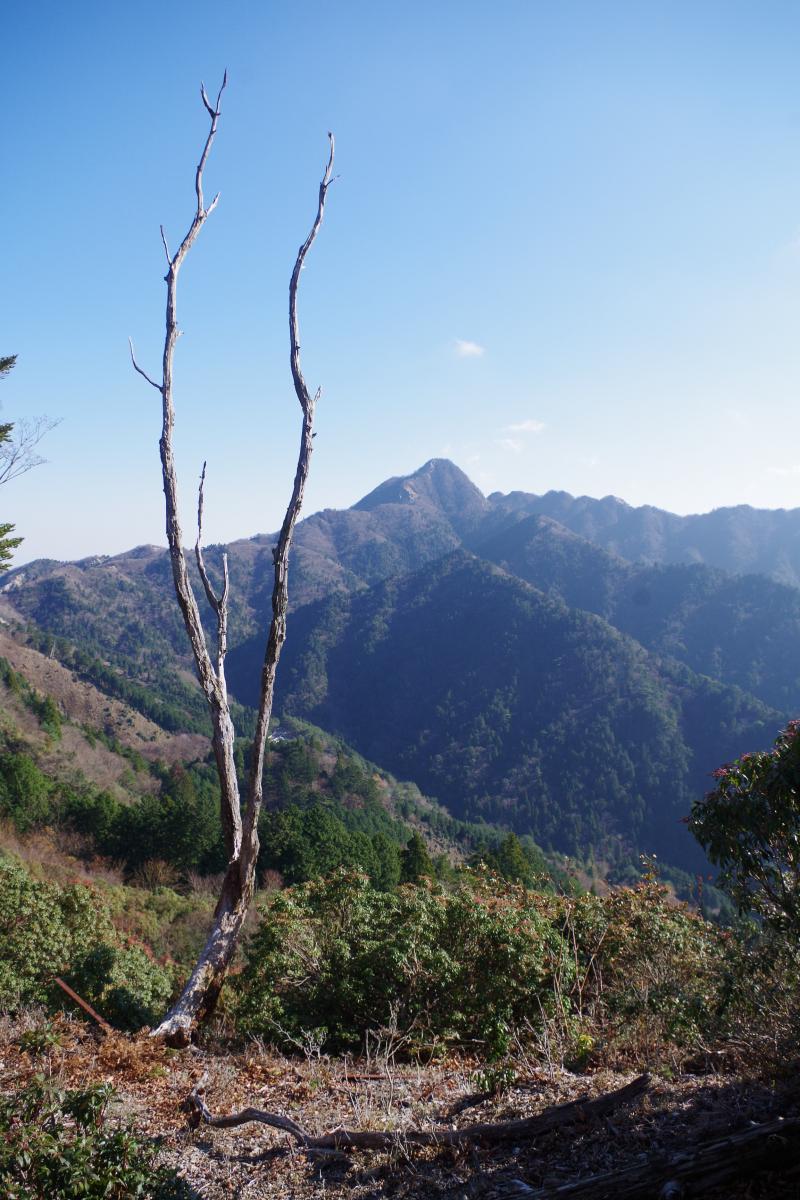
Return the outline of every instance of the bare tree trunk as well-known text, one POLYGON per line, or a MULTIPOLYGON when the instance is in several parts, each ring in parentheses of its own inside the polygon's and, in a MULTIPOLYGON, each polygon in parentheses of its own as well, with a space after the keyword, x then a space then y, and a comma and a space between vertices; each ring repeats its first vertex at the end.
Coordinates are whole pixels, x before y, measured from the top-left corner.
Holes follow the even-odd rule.
POLYGON ((206 570, 202 550, 203 492, 206 468, 203 464, 198 500, 196 559, 202 585, 217 622, 217 663, 212 662, 187 566, 180 522, 173 444, 174 419, 173 386, 174 349, 180 334, 177 322, 177 280, 182 263, 219 198, 218 193, 208 207, 204 207, 203 171, 217 131, 221 97, 227 83, 227 71, 213 108, 201 84, 201 97, 211 122, 195 175, 196 210, 191 225, 175 254, 171 256, 163 226, 160 231, 167 263, 166 324, 161 383, 154 381, 138 364, 131 344, 132 365, 162 396, 162 432, 160 450, 166 507, 166 528, 175 590, 212 720, 212 743, 221 788, 221 818, 228 863, 211 930, 200 957, 176 1004, 152 1034, 174 1045, 187 1045, 197 1024, 213 1012, 253 896, 259 845, 257 827, 262 802, 264 753, 272 707, 276 669, 285 636, 288 599, 288 557, 310 465, 315 408, 320 392, 311 397, 301 371, 297 302, 300 272, 321 225, 334 162, 334 139, 330 133, 330 154, 319 190, 317 212, 310 232, 298 253, 289 288, 290 362, 294 388, 303 413, 302 433, 292 494, 273 555, 274 571, 271 620, 262 671, 260 701, 243 819, 234 755, 234 728, 230 713, 224 668, 227 639, 229 582, 227 556, 223 556, 223 588, 217 597, 206 570))

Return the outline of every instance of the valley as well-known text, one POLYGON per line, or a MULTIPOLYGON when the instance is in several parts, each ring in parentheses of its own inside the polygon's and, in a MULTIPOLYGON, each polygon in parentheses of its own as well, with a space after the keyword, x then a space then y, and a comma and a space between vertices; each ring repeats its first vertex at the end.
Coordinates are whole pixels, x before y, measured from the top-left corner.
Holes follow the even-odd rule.
MULTIPOLYGON (((778 1122, 795 1136, 797 1099, 784 1060, 796 1028, 797 948, 771 925, 754 939, 686 824, 720 763, 768 747, 799 704, 800 598, 778 557, 770 574, 741 574, 699 561, 675 562, 678 520, 659 519, 661 559, 625 560, 643 516, 627 513, 625 539, 610 536, 607 501, 558 503, 576 530, 537 509, 554 507, 554 497, 484 497, 454 465, 435 459, 407 478, 387 481, 348 511, 315 514, 299 525, 291 578, 292 602, 266 762, 254 902, 217 1012, 186 1060, 146 1036, 201 952, 226 866, 208 718, 176 616, 166 553, 154 547, 72 563, 37 561, 8 572, 0 586, 0 1002, 0 1051, 13 1066, 18 1103, 57 1122, 79 1102, 101 1105, 98 1072, 117 1089, 111 1131, 136 1126, 122 1170, 131 1182, 143 1171, 153 1196, 291 1195, 553 1197, 571 1169, 572 1123, 580 1117, 580 1184, 593 1197, 607 1185, 647 1189, 677 1170, 696 1186, 713 1164, 733 1196, 741 1161, 769 1186, 789 1168, 762 1150, 778 1122), (200 1068, 214 1109, 223 1114, 268 1095, 305 1124, 309 1140, 336 1121, 355 1125, 352 1147, 299 1155, 251 1132, 187 1131, 178 1107, 193 1103, 200 1068), (506 1120, 550 1129, 544 1150, 504 1142, 506 1120), (602 1111, 627 1095, 613 1119, 623 1134, 613 1153, 604 1152, 602 1111), (656 1138, 663 1152, 643 1167, 636 1147, 656 1138), (59 1078, 59 1094, 41 1091, 41 1065, 59 1078), (452 1147, 439 1151, 444 1112, 452 1147), (735 1149, 721 1169, 720 1136, 735 1149)), ((249 771, 272 541, 264 534, 229 546, 232 594, 229 669, 239 786, 249 771)), ((222 547, 209 548, 210 571, 219 573, 222 547)), ((720 527, 741 542, 733 516, 720 527)), ((78 1152, 69 1132, 61 1160, 78 1152)))
MULTIPOLYGON (((784 580, 792 577, 794 515, 734 509, 692 518, 560 493, 485 496, 447 460, 432 460, 408 477, 386 481, 348 510, 316 513, 299 524, 290 569, 290 634, 278 681, 277 711, 314 722, 436 798, 458 819, 484 821, 531 837, 549 851, 624 863, 653 852, 684 872, 702 869, 702 858, 681 823, 717 766, 748 747, 765 747, 800 703, 800 593, 784 580)), ((127 554, 72 563, 35 562, 7 573, 0 596, 16 615, 14 633, 172 732, 201 733, 207 726, 175 605, 165 551, 143 546, 127 554)), ((268 598, 265 586, 273 536, 261 535, 228 546, 232 593, 229 676, 242 737, 248 732, 268 598)), ((208 548, 209 569, 219 573, 221 547, 208 548)))

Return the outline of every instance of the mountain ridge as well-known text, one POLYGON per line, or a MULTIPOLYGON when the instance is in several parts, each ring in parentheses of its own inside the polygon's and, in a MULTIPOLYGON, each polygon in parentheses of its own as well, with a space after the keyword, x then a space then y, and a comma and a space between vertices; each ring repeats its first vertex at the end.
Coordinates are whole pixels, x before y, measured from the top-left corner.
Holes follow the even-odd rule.
MULTIPOLYGON (((735 688, 715 684, 658 658, 599 617, 570 607, 467 551, 459 550, 413 575, 393 578, 355 595, 335 595, 293 613, 276 699, 285 711, 320 724, 357 745, 363 753, 412 778, 459 816, 510 824, 548 848, 574 854, 603 843, 610 831, 682 865, 697 865, 689 837, 679 823, 714 765, 735 750, 739 740, 765 740, 782 715, 735 688), (696 709, 717 713, 701 727, 696 709)), ((246 642, 230 652, 230 686, 242 700, 252 702, 257 686, 257 654, 246 642)))
MULTIPOLYGON (((287 711, 334 730, 363 753, 446 800, 454 811, 512 826, 560 848, 583 849, 609 831, 630 849, 673 848, 676 816, 666 833, 662 817, 679 802, 683 815, 721 759, 769 743, 778 725, 800 706, 800 590, 762 575, 733 574, 697 561, 665 561, 698 540, 683 518, 648 507, 638 511, 616 498, 576 498, 565 493, 485 495, 449 460, 431 459, 414 473, 385 481, 349 509, 317 512, 299 524, 291 559, 289 639, 278 677, 278 696, 287 711), (618 550, 661 547, 665 562, 632 561, 618 550), (579 717, 589 700, 597 709, 588 735, 579 717), (414 639, 427 638, 421 660, 414 639)), ((63 656, 66 664, 174 729, 205 730, 207 721, 173 594, 168 554, 156 547, 141 546, 126 554, 64 563, 40 561, 10 572, 0 596, 16 610, 18 635, 63 656)), ((228 546, 231 584, 229 680, 233 697, 249 700, 248 670, 260 659, 271 602, 272 536, 261 534, 228 546)), ((753 557, 752 514, 763 524, 771 514, 744 509, 749 526, 737 532, 736 514, 723 510, 726 541, 714 553, 744 562, 753 557)), ((774 562, 793 562, 794 547, 773 531, 774 562)), ((209 546, 206 557, 211 575, 221 570, 222 546, 209 546)))

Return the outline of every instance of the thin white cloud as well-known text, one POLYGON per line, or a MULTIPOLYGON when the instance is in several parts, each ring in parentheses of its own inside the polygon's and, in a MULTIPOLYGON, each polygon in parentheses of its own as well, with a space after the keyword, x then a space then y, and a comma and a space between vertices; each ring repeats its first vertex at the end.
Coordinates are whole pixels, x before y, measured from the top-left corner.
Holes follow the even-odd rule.
POLYGON ((503 449, 510 452, 518 454, 523 450, 523 443, 517 439, 509 438, 496 439, 496 444, 503 449))
POLYGON ((465 358, 482 357, 485 353, 485 347, 473 341, 456 338, 454 341, 455 352, 458 357, 465 358))
POLYGON ((787 477, 800 475, 800 463, 788 466, 783 466, 773 465, 767 467, 767 473, 779 477, 787 477))
POLYGON ((543 431, 546 427, 545 423, 536 419, 527 419, 520 422, 511 424, 505 427, 508 432, 513 433, 538 433, 543 431))

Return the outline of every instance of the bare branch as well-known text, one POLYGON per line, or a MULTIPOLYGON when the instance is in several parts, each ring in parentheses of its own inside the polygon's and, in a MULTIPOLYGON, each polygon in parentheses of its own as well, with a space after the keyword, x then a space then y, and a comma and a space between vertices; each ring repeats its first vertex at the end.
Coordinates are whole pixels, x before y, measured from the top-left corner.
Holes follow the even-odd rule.
POLYGON ((162 386, 154 381, 138 364, 135 355, 133 343, 131 338, 129 338, 129 345, 132 364, 136 372, 142 376, 147 382, 159 392, 163 391, 162 386))
POLYGON ((227 552, 223 552, 222 558, 223 574, 223 586, 220 598, 220 605, 225 606, 227 602, 230 582, 229 575, 228 556, 227 552))
POLYGON ((216 596, 206 569, 202 547, 202 526, 204 499, 204 485, 207 465, 204 461, 199 486, 197 519, 198 529, 195 550, 197 566, 208 602, 217 617, 217 660, 216 673, 217 681, 223 696, 225 687, 224 672, 224 662, 227 649, 227 636, 229 577, 227 552, 223 554, 223 587, 220 597, 216 596))
POLYGON ((220 102, 222 94, 227 84, 227 69, 225 69, 221 86, 219 90, 214 108, 211 107, 203 82, 201 82, 201 97, 208 113, 213 118, 220 115, 220 102))
MULTIPOLYGON (((220 105, 222 94, 227 84, 227 70, 225 70, 222 84, 219 90, 215 107, 212 109, 203 84, 201 84, 201 96, 205 107, 211 119, 211 126, 196 170, 195 185, 197 200, 197 210, 196 221, 202 223, 216 204, 217 196, 208 211, 204 211, 203 204, 203 189, 202 184, 204 168, 215 136, 219 117, 221 112, 220 105)), ((177 254, 183 257, 191 244, 191 240, 186 244, 189 237, 193 240, 197 230, 191 230, 177 254)))
POLYGON ((299 250, 291 278, 289 293, 290 345, 290 362, 295 391, 304 413, 314 407, 301 369, 300 355, 299 324, 297 314, 297 297, 300 275, 303 268, 306 256, 316 237, 323 220, 325 203, 328 189, 332 181, 332 172, 334 160, 335 143, 333 134, 328 132, 330 149, 328 162, 319 189, 317 214, 307 238, 299 250))
POLYGON ((45 435, 60 424, 60 419, 53 419, 44 415, 30 419, 24 418, 13 423, 0 425, 0 485, 7 483, 45 463, 46 459, 33 451, 45 435))
MULTIPOLYGON (((745 1129, 721 1133, 671 1152, 642 1155, 634 1165, 614 1169, 566 1183, 557 1183, 521 1192, 532 1200, 596 1200, 600 1197, 613 1197, 617 1200, 669 1200, 690 1195, 695 1198, 710 1192, 717 1196, 727 1193, 723 1186, 730 1181, 733 1194, 740 1191, 739 1185, 767 1172, 772 1184, 762 1188, 762 1194, 778 1197, 781 1191, 786 1195, 796 1195, 797 1166, 800 1155, 800 1117, 781 1117, 745 1129)), ((468 1183, 459 1189, 461 1196, 474 1194, 468 1183)), ((485 1195, 486 1191, 482 1186, 478 1194, 485 1195)))
POLYGON ((202 549, 202 525, 204 498, 204 486, 206 471, 206 462, 204 462, 200 479, 198 494, 197 529, 197 537, 195 547, 196 558, 198 569, 208 601, 214 612, 218 615, 220 603, 213 590, 205 566, 202 549))
POLYGON ((266 740, 271 716, 277 665, 286 635, 286 616, 288 605, 288 561, 295 524, 301 508, 313 447, 313 423, 316 403, 321 393, 319 388, 313 398, 309 394, 300 366, 299 327, 297 313, 297 294, 301 269, 322 223, 326 196, 332 177, 335 144, 333 134, 329 132, 330 153, 319 188, 317 212, 309 234, 299 251, 290 281, 289 294, 290 366, 296 394, 303 412, 302 433, 292 495, 286 511, 277 546, 273 549, 274 579, 272 598, 272 616, 261 676, 260 699, 253 746, 244 834, 246 844, 257 843, 257 825, 263 797, 263 771, 266 740))
POLYGON ((163 245, 168 266, 171 264, 171 257, 167 241, 163 224, 160 227, 161 240, 163 245))
POLYGON ((200 91, 202 101, 209 115, 213 118, 215 115, 215 109, 212 109, 204 84, 201 80, 200 91))
POLYGON ((95 1021, 105 1034, 111 1034, 114 1032, 112 1027, 103 1017, 98 1014, 94 1008, 58 976, 53 976, 53 982, 57 985, 95 1021))

